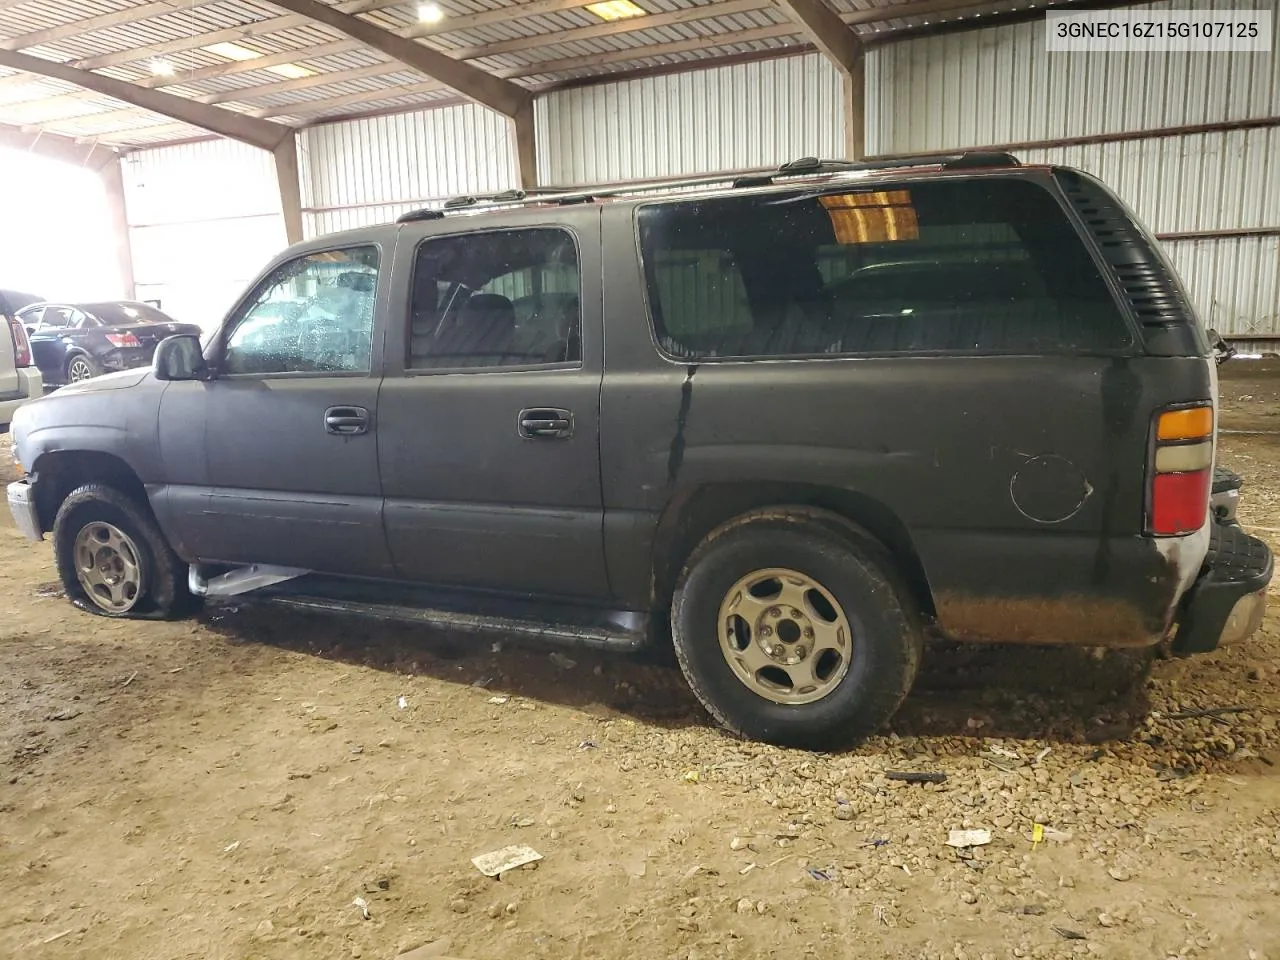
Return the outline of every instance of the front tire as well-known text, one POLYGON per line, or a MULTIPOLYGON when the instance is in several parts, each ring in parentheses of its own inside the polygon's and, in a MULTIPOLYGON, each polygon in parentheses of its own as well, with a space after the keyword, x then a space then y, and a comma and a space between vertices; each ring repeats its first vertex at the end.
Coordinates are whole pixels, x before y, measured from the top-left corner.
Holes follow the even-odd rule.
POLYGON ((859 542, 838 524, 803 511, 774 511, 741 518, 712 533, 692 554, 678 582, 671 614, 677 660, 695 694, 717 721, 739 735, 784 746, 830 751, 852 747, 879 728, 896 710, 914 682, 921 655, 924 634, 916 608, 894 572, 887 552, 872 541, 859 542))
POLYGON ((66 595, 77 606, 96 615, 117 618, 174 618, 193 612, 198 603, 188 590, 184 565, 170 548, 148 508, 114 487, 90 483, 76 489, 62 502, 52 530, 57 570, 66 595))

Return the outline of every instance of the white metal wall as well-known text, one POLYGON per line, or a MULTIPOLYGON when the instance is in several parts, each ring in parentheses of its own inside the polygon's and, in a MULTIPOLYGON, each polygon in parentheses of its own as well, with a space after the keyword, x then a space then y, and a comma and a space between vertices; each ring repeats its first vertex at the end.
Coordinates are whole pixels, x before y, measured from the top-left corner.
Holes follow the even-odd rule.
MULTIPOLYGON (((1224 54, 1126 53, 1064 54, 1045 51, 1043 20, 930 37, 879 47, 868 56, 868 152, 875 154, 904 153, 1144 131, 1170 127, 1280 117, 1280 56, 1276 53, 1224 54)), ((1023 161, 1065 163, 1095 174, 1114 189, 1156 233, 1280 227, 1280 128, 1272 127, 1018 152, 1023 161)), ((1206 323, 1234 336, 1280 332, 1280 237, 1265 236, 1171 240, 1165 244, 1206 323)), ((1165 0, 1143 9, 1270 9, 1280 21, 1279 0, 1165 0)))
POLYGON ((841 77, 822 56, 812 54, 556 91, 539 98, 536 104, 539 177, 543 183, 564 184, 637 179, 776 164, 805 156, 840 157, 845 149, 841 77))
POLYGON ((138 299, 161 300, 162 308, 177 319, 211 329, 270 258, 286 244, 286 238, 272 156, 264 151, 231 141, 219 140, 138 151, 127 156, 122 164, 129 229, 138 299))
POLYGON ((403 213, 456 195, 497 192, 515 187, 518 181, 512 138, 506 118, 477 105, 469 104, 316 126, 302 131, 299 139, 300 171, 304 216, 304 235, 310 237, 393 219, 403 213))

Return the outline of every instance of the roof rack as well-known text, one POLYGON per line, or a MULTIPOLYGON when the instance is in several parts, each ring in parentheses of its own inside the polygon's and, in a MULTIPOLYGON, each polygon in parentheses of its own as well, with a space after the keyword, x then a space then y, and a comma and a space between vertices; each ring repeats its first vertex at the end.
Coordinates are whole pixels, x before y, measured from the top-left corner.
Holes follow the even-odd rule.
POLYGON ((962 151, 950 153, 864 161, 823 160, 815 157, 806 157, 791 161, 771 170, 758 169, 688 177, 663 178, 625 183, 535 187, 529 190, 511 190, 485 195, 464 195, 445 200, 442 208, 430 208, 408 212, 397 219, 398 223, 440 219, 446 212, 483 205, 508 206, 544 203, 571 205, 601 199, 651 191, 729 184, 734 188, 767 186, 786 178, 835 173, 864 172, 934 166, 944 169, 961 169, 1020 166, 1019 161, 1010 153, 986 151, 962 151))

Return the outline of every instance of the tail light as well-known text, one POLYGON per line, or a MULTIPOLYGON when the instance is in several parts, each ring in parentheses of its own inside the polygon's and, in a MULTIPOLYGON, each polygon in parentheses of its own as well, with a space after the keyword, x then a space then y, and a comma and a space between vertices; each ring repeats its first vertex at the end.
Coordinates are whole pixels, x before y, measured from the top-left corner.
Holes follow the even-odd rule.
POLYGON ((32 359, 30 345, 25 328, 18 318, 9 317, 8 321, 9 329, 14 351, 15 367, 26 367, 31 365, 32 359))
POLYGON ((1205 523, 1212 482, 1214 412, 1210 403, 1159 412, 1154 421, 1154 439, 1148 471, 1150 485, 1147 533, 1159 536, 1176 536, 1198 531, 1205 523))
POLYGON ((124 333, 109 333, 105 335, 108 342, 116 348, 139 347, 140 343, 132 333, 126 332, 124 333))

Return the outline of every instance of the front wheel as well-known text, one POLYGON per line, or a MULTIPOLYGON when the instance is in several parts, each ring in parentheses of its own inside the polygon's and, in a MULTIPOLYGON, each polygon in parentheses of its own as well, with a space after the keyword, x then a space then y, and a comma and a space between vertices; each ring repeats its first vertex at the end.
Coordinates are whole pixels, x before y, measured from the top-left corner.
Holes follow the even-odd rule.
POLYGON ((675 649, 686 678, 705 707, 724 726, 740 735, 781 745, 826 750, 849 748, 876 730, 894 713, 915 679, 924 638, 918 614, 888 563, 887 554, 870 544, 860 545, 835 526, 807 514, 782 512, 743 518, 712 534, 692 555, 677 585, 672 618, 675 649))
POLYGON ((80 608, 102 616, 164 618, 184 615, 194 609, 197 603, 188 590, 184 567, 169 546, 148 509, 120 490, 100 484, 88 484, 73 491, 62 504, 54 521, 53 534, 56 565, 66 595, 80 608))

